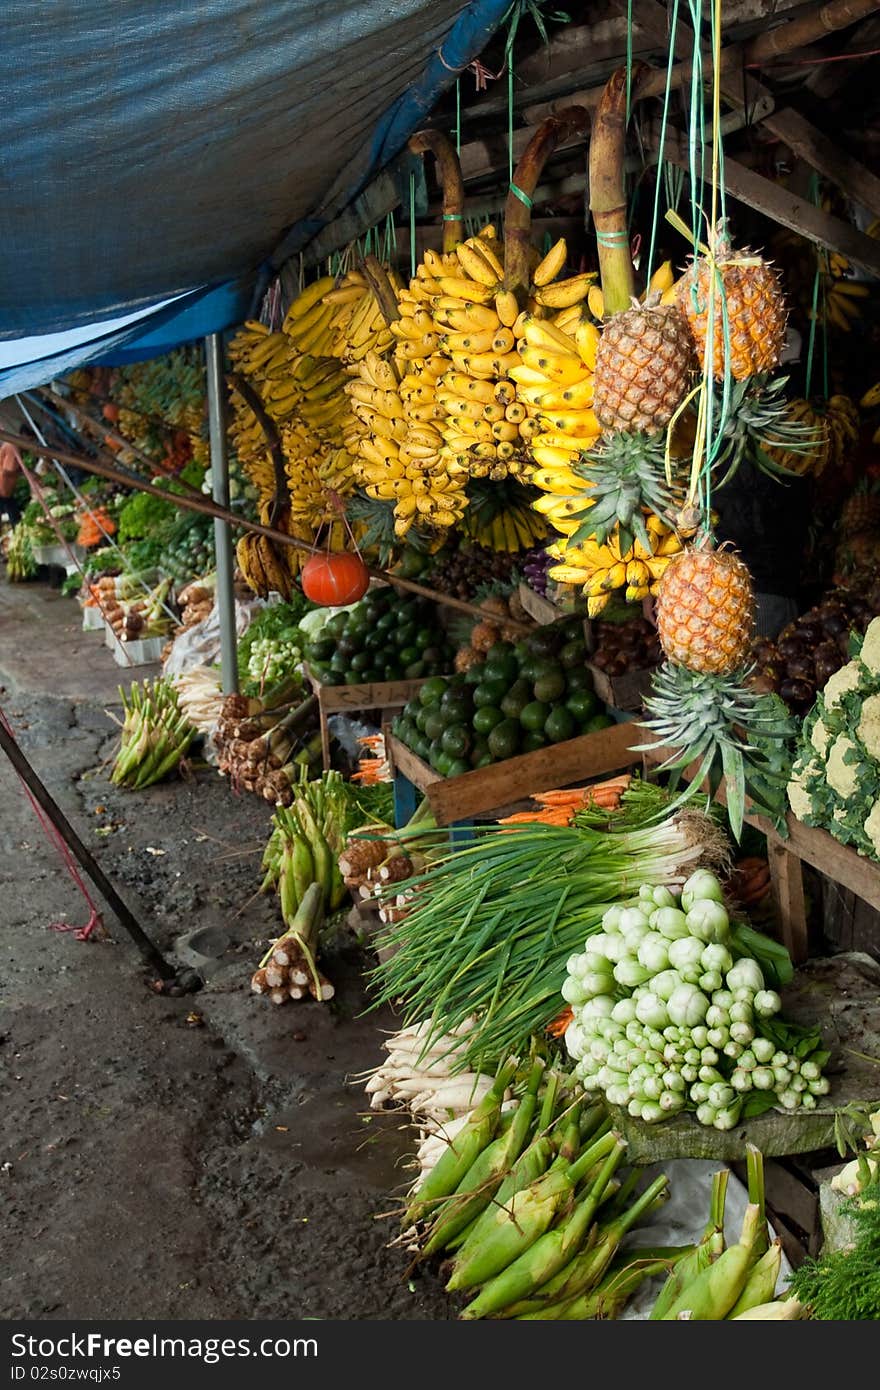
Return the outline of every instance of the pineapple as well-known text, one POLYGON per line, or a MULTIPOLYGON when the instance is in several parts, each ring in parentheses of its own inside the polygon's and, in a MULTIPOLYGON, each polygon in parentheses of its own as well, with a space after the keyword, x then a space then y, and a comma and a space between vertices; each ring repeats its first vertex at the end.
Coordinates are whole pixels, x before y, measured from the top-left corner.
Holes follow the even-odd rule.
POLYGON ((729 336, 730 356, 726 361, 724 313, 715 271, 707 258, 697 257, 678 283, 676 301, 688 320, 701 363, 704 359, 708 326, 710 294, 714 296, 712 369, 715 377, 722 381, 727 367, 735 380, 741 380, 758 373, 771 371, 779 364, 786 336, 787 313, 777 273, 767 262, 747 249, 734 254, 729 241, 719 228, 714 247, 715 266, 723 287, 729 336))
POLYGON ((787 403, 784 426, 805 427, 813 432, 813 440, 807 444, 792 444, 791 439, 775 434, 772 427, 765 427, 763 437, 764 450, 774 464, 785 471, 802 475, 809 473, 819 475, 828 464, 831 452, 831 437, 827 420, 805 398, 795 398, 787 403))
POLYGON ((665 427, 686 395, 695 366, 692 336, 686 319, 675 304, 660 304, 660 294, 653 294, 641 305, 635 300, 632 308, 611 318, 603 329, 597 348, 594 381, 594 407, 597 418, 607 430, 654 434, 665 427))
POLYGON ((649 554, 656 550, 646 525, 645 512, 667 521, 674 509, 674 496, 666 483, 664 473, 665 453, 663 441, 644 434, 618 432, 605 435, 596 448, 581 455, 573 470, 583 478, 588 491, 583 512, 577 514, 582 523, 574 538, 576 542, 593 536, 601 546, 617 526, 620 549, 628 551, 636 537, 649 554))
POLYGON ((471 645, 478 653, 485 654, 501 637, 500 626, 487 622, 479 622, 474 627, 471 634, 471 645))
POLYGON ((880 532, 880 494, 864 487, 852 493, 843 505, 840 516, 840 531, 843 538, 848 539, 866 532, 875 533, 880 532))
POLYGON ((657 596, 656 617, 661 644, 669 661, 695 672, 726 676, 737 670, 746 660, 752 639, 755 611, 751 579, 746 565, 731 551, 694 548, 675 556, 666 568, 657 596))
POLYGON ((721 420, 721 445, 715 461, 715 468, 720 477, 714 486, 720 486, 731 477, 745 457, 761 471, 773 475, 803 473, 814 467, 828 441, 828 427, 825 421, 813 413, 805 413, 796 402, 789 402, 783 393, 788 377, 769 379, 765 373, 732 383, 726 415, 721 420))

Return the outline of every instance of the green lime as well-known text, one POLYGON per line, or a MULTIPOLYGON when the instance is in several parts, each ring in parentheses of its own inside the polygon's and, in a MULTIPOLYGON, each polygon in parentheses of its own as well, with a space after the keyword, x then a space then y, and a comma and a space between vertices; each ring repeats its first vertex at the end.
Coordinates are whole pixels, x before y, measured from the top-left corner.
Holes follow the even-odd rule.
POLYGON ((503 640, 499 640, 492 645, 488 650, 486 654, 486 660, 490 662, 503 660, 516 653, 513 644, 503 640))
POLYGON ((574 737, 577 732, 577 725, 574 717, 570 711, 560 704, 553 708, 548 716, 544 726, 544 733, 549 741, 555 743, 562 742, 574 737))
POLYGON ((353 686, 368 682, 371 678, 367 672, 360 672, 353 670, 349 670, 344 673, 343 677, 345 685, 353 686))
POLYGON ((427 761, 430 754, 430 741, 421 734, 410 745, 412 749, 422 760, 427 761))
POLYGON ((532 692, 530 683, 522 678, 513 683, 500 703, 500 707, 506 718, 519 719, 523 709, 532 701, 532 692))
POLYGON ((476 708, 480 708, 484 706, 499 706, 504 698, 508 691, 508 683, 504 680, 485 680, 473 689, 473 703, 476 708))
POLYGON ((494 706, 482 706, 475 712, 472 722, 473 728, 477 734, 488 735, 504 718, 501 710, 494 706))
POLYGON ((568 642, 561 649, 559 653, 559 662, 565 669, 571 669, 584 665, 588 655, 585 642, 581 639, 568 642))
POLYGON ((522 727, 526 730, 532 732, 542 732, 547 719, 551 712, 550 704, 536 700, 527 704, 521 711, 519 717, 522 727))
POLYGON ((445 775, 448 777, 455 777, 472 770, 471 764, 467 759, 461 758, 453 758, 449 765, 445 775))
POLYGON ((615 722, 610 716, 604 713, 600 713, 595 715, 584 724, 583 729, 583 733, 593 733, 609 727, 615 722))
POLYGON ((399 648, 399 660, 402 666, 406 666, 419 661, 423 658, 419 649, 412 645, 399 648))
POLYGON ((454 758, 459 759, 464 758, 470 749, 472 741, 471 731, 465 724, 456 724, 445 727, 441 736, 441 747, 454 758))
POLYGON ((495 758, 504 759, 514 756, 519 750, 521 730, 518 720, 510 719, 503 719, 488 734, 488 744, 489 750, 495 758))
POLYGON ((565 706, 579 723, 583 723, 597 713, 600 703, 595 693, 589 690, 576 690, 565 698, 565 706))
POLYGON ((585 667, 577 667, 566 671, 566 689, 569 694, 575 691, 586 690, 593 691, 593 678, 591 672, 585 667))
POLYGON ((419 690, 418 699, 423 706, 438 703, 443 695, 447 688, 447 681, 442 677, 437 676, 426 680, 419 690))
POLYGON ((565 674, 559 667, 554 670, 548 670, 534 681, 534 699, 549 703, 559 699, 566 691, 566 681, 565 674))
POLYGON ((433 765, 443 778, 449 775, 449 769, 455 760, 452 756, 440 747, 437 750, 433 765))
POLYGON ((433 630, 429 628, 421 628, 416 633, 414 639, 414 645, 423 650, 434 645, 435 639, 435 634, 433 630))
POLYGON ((418 734, 417 728, 415 724, 411 719, 406 718, 402 718, 394 721, 392 725, 392 730, 400 740, 409 745, 418 734))
POLYGON ((425 661, 417 660, 405 667, 404 672, 405 678, 409 680, 414 679, 418 679, 428 674, 425 661))
POLYGON ((484 678, 485 672, 485 662, 475 662, 464 674, 464 680, 466 684, 473 686, 480 684, 484 678))
POLYGON ((486 750, 480 754, 473 763, 473 768, 476 770, 485 767, 494 763, 495 759, 490 751, 486 750))
POLYGON ((428 707, 426 713, 422 726, 422 730, 427 738, 431 741, 439 740, 444 730, 444 723, 442 715, 436 707, 428 707))
POLYGON ((509 684, 516 680, 520 672, 520 664, 512 652, 501 657, 497 660, 487 659, 485 666, 484 679, 500 679, 509 684))
POLYGON ((528 731, 525 735, 522 742, 522 752, 525 753, 533 752, 545 747, 547 743, 546 736, 540 731, 528 731))
POLYGON ((372 655, 368 652, 360 651, 354 653, 350 660, 350 666, 353 671, 358 672, 365 670, 369 667, 372 661, 372 655))

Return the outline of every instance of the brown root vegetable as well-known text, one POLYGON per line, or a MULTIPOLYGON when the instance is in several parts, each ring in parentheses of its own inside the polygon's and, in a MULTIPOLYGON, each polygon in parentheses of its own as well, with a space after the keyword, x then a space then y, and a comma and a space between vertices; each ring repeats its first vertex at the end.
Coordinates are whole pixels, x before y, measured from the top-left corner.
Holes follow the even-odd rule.
POLYGON ((785 679, 780 684, 778 693, 784 702, 800 710, 804 709, 813 702, 815 692, 812 686, 803 680, 791 679, 785 679))

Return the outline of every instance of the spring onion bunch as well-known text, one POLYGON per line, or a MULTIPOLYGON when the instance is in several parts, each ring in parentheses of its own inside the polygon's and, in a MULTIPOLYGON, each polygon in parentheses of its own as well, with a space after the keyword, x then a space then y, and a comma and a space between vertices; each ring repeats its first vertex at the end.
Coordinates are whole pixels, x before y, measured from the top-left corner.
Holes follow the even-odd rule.
POLYGON ((781 1007, 780 995, 767 987, 760 964, 742 949, 731 929, 719 881, 709 870, 698 869, 677 893, 668 886, 642 883, 634 906, 611 906, 602 917, 602 933, 587 936, 583 950, 570 956, 561 995, 573 1008, 573 1018, 564 1035, 567 1049, 577 1063, 575 1072, 587 1093, 604 1092, 607 1102, 650 1124, 687 1109, 695 1112, 700 1124, 728 1131, 743 1119, 774 1106, 785 1111, 812 1110, 831 1087, 821 1071, 829 1055, 819 1051, 819 1037, 773 1022, 781 1007))
POLYGON ((636 818, 626 795, 621 812, 603 816, 602 828, 587 824, 561 828, 540 823, 489 829, 473 843, 454 850, 408 882, 415 892, 407 916, 379 937, 378 945, 394 946, 394 954, 370 973, 377 1004, 392 1001, 402 1009, 405 1023, 430 1021, 429 1039, 455 1032, 468 1017, 478 1017, 459 1069, 492 1072, 505 1057, 519 1053, 530 1036, 542 1032, 559 1013, 559 993, 566 975, 566 961, 601 924, 608 907, 628 901, 639 883, 682 885, 694 868, 705 863, 720 867, 727 853, 727 843, 710 818, 690 809, 654 824, 659 803, 640 792, 636 818))

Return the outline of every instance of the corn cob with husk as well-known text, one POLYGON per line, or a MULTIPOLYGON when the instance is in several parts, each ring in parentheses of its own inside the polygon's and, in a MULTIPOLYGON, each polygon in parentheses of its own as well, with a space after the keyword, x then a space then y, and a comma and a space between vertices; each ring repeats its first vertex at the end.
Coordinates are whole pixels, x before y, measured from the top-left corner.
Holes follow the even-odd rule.
POLYGON ((120 745, 110 779, 115 785, 139 789, 162 780, 179 766, 197 732, 181 710, 175 689, 171 683, 161 678, 151 682, 133 683, 128 694, 120 687, 119 691, 124 713, 120 745))

